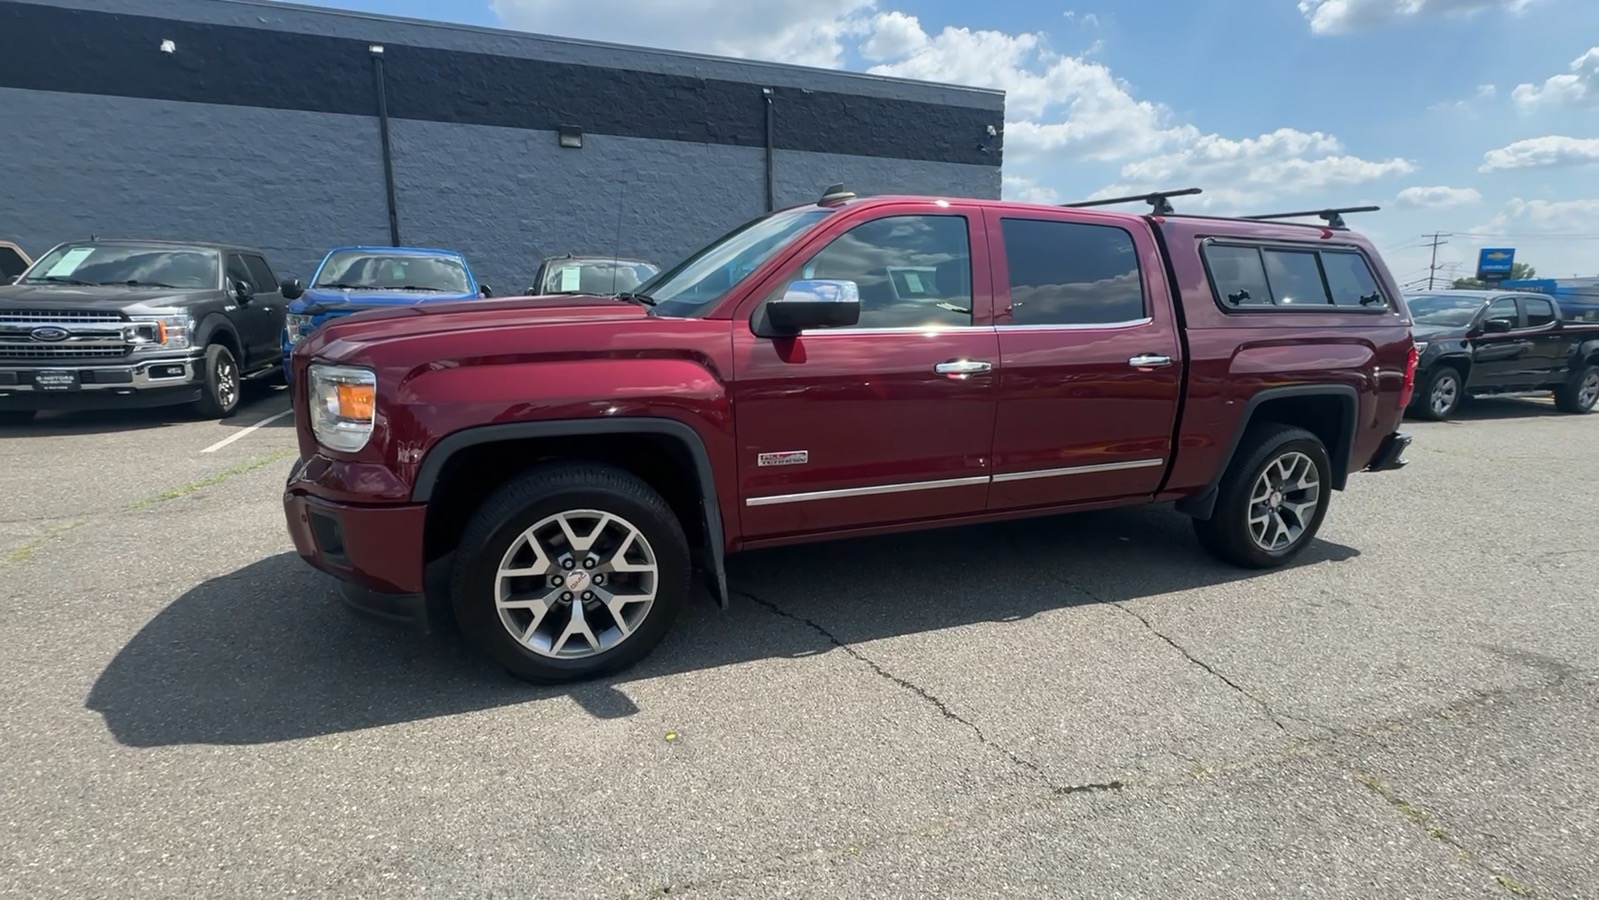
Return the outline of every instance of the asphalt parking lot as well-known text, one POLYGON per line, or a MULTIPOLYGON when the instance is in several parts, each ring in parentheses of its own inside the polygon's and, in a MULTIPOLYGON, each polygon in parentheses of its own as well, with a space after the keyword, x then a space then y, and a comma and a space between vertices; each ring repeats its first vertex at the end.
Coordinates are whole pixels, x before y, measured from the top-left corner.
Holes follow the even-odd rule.
POLYGON ((731 560, 736 606, 723 614, 706 598, 642 667, 611 681, 555 691, 516 683, 449 641, 421 638, 355 619, 335 602, 332 583, 293 556, 278 501, 295 443, 283 393, 262 391, 230 422, 187 422, 178 414, 49 417, 0 437, 0 685, 0 895, 23 897, 824 897, 1017 896, 1593 897, 1599 882, 1599 607, 1594 590, 1599 416, 1564 417, 1537 400, 1478 401, 1457 423, 1415 424, 1409 469, 1359 478, 1336 499, 1320 541, 1294 569, 1252 576, 1209 561, 1174 513, 1144 509, 751 554, 731 560))

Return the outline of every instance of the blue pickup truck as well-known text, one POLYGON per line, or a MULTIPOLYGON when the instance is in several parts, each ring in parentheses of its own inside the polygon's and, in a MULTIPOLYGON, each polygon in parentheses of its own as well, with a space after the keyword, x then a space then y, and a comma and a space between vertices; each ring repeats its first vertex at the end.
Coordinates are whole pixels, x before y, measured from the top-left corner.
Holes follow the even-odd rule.
POLYGON ((427 248, 354 246, 331 249, 318 266, 308 288, 295 279, 282 283, 284 297, 289 301, 281 343, 287 378, 289 357, 295 345, 327 320, 365 310, 430 302, 454 301, 493 296, 490 288, 477 282, 465 257, 457 251, 427 248))

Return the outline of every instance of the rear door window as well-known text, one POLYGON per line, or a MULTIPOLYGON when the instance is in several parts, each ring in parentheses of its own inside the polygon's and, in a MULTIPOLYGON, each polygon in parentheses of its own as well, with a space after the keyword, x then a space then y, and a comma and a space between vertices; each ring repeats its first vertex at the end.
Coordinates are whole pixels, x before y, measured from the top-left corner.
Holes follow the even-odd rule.
POLYGON ((1132 234, 1116 226, 1005 217, 1002 221, 1013 325, 1088 325, 1132 322, 1146 316, 1142 280, 1132 234))
POLYGON ((1526 328, 1539 328, 1553 324, 1556 320, 1556 315, 1553 305, 1549 300, 1541 298, 1523 298, 1523 309, 1526 319, 1526 328))

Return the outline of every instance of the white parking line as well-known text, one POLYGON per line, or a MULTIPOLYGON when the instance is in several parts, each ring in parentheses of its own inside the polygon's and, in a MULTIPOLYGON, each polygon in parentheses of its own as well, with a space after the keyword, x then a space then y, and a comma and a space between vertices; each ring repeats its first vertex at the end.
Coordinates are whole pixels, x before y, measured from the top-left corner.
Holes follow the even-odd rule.
POLYGON ((275 414, 255 423, 216 443, 203 449, 200 453, 211 453, 221 449, 257 430, 275 421, 292 414, 294 410, 290 409, 275 414))

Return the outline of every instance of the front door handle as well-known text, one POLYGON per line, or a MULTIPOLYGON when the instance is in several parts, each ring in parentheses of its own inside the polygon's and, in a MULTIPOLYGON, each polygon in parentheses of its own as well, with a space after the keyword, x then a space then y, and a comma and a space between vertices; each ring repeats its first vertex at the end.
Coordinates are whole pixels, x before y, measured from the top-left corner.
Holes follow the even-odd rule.
POLYGON ((943 362, 934 366, 935 373, 948 376, 963 377, 992 371, 992 363, 987 361, 962 359, 943 362))
POLYGON ((1171 356, 1155 354, 1143 354, 1129 358, 1128 363, 1131 367, 1142 368, 1152 368, 1165 367, 1172 364, 1171 356))

